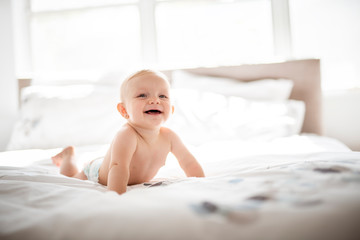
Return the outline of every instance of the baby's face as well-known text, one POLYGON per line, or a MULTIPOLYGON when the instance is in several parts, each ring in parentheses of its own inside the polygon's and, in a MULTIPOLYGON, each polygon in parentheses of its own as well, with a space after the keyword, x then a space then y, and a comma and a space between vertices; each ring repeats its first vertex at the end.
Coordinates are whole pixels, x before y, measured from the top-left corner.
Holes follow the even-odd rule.
POLYGON ((169 83, 161 77, 153 73, 146 73, 129 80, 126 90, 126 95, 124 101, 124 106, 129 117, 128 121, 138 127, 148 128, 159 127, 168 119, 172 110, 170 99, 170 90, 169 83))

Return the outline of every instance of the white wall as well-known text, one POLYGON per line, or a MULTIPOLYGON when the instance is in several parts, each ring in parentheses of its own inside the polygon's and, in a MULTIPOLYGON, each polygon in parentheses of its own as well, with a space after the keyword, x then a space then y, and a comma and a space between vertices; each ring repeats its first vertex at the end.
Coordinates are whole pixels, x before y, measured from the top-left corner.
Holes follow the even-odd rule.
POLYGON ((13 124, 16 118, 18 101, 17 100, 17 85, 16 81, 15 72, 14 41, 12 19, 12 9, 11 0, 0 0, 0 34, 1 32, 0 41, 0 134, 0 151, 4 150, 6 146, 10 136, 12 130, 13 124))
POLYGON ((344 143, 353 150, 360 151, 360 89, 354 89, 352 90, 345 90, 339 91, 325 92, 323 96, 323 115, 324 131, 324 135, 338 139, 344 143))
POLYGON ((323 92, 323 115, 324 135, 340 140, 354 150, 360 150, 360 81, 360 0, 289 0, 290 7, 292 42, 292 54, 297 58, 315 57, 321 59, 321 73, 323 92))

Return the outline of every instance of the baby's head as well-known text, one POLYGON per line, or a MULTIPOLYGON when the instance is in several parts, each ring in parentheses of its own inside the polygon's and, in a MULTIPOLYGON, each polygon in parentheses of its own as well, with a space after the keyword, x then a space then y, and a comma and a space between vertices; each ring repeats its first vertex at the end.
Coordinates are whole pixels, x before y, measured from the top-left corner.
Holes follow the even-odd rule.
POLYGON ((127 119, 131 123, 141 125, 150 123, 158 125, 166 121, 173 110, 173 106, 171 106, 170 97, 170 85, 165 75, 160 72, 152 70, 141 70, 129 75, 123 82, 120 89, 120 97, 121 101, 118 105, 118 109, 122 116, 127 119))

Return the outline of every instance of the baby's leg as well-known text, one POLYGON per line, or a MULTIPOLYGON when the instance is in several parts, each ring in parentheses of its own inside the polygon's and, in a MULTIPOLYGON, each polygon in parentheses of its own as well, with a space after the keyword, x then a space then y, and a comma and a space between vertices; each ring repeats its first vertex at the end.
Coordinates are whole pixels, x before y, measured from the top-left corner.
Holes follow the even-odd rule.
POLYGON ((69 146, 69 147, 64 148, 61 152, 51 158, 53 162, 56 166, 60 167, 60 173, 66 176, 72 177, 76 177, 78 178, 79 173, 75 160, 74 148, 73 146, 69 146))

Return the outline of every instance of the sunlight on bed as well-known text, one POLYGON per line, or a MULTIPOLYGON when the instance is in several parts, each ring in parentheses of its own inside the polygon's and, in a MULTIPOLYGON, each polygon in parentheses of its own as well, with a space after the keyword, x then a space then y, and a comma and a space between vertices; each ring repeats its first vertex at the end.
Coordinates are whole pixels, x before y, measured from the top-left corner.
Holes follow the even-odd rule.
POLYGON ((13 151, 1 152, 0 155, 0 165, 2 166, 23 167, 30 166, 36 164, 43 164, 48 165, 48 166, 52 164, 50 157, 54 155, 58 152, 59 152, 60 148, 58 149, 53 149, 47 150, 35 149, 21 150, 13 151))

